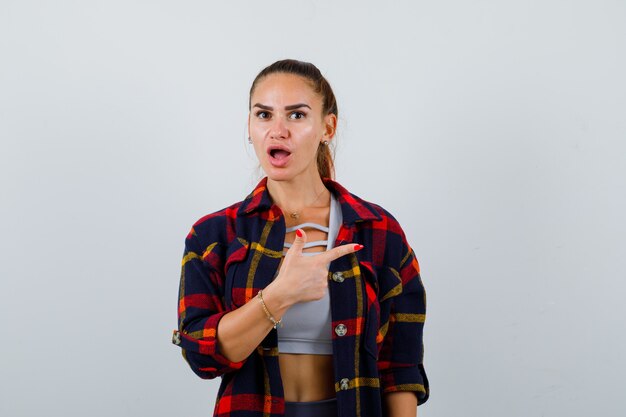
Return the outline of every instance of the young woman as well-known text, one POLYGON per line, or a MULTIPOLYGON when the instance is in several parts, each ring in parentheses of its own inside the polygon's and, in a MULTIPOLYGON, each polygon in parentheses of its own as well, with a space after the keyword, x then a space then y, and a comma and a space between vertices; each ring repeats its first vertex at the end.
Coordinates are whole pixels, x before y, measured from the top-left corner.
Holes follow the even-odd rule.
POLYGON ((187 236, 181 274, 178 311, 179 329, 175 330, 172 341, 183 349, 183 355, 195 374, 206 379, 222 377, 213 416, 373 417, 382 416, 417 416, 417 406, 429 398, 429 385, 423 365, 422 334, 426 302, 417 259, 396 219, 382 207, 357 197, 335 181, 330 147, 336 132, 338 109, 331 86, 313 64, 292 60, 281 60, 261 70, 250 88, 248 130, 259 162, 266 175, 244 200, 198 219, 187 236))

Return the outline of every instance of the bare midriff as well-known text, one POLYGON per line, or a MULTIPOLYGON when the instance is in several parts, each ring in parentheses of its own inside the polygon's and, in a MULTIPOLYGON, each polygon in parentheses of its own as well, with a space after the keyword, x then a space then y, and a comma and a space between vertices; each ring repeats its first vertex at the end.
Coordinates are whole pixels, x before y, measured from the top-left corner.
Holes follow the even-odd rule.
MULTIPOLYGON (((279 363, 284 391, 285 402, 302 402, 317 401, 335 397, 333 355, 309 354, 279 353, 279 363)), ((303 211, 297 220, 285 215, 286 228, 295 226, 302 223, 311 222, 325 225, 329 225, 329 199, 325 207, 310 207, 303 211)), ((304 228, 308 242, 328 239, 327 233, 313 228, 304 228)), ((322 252, 327 250, 319 245, 314 247, 304 248, 302 252, 322 252)), ((295 232, 288 232, 284 241, 293 243, 295 236, 295 232)))
POLYGON ((332 355, 323 355, 279 353, 279 362, 284 391, 284 395, 285 401, 294 402, 300 402, 317 401, 335 397, 334 382, 334 375, 332 355))

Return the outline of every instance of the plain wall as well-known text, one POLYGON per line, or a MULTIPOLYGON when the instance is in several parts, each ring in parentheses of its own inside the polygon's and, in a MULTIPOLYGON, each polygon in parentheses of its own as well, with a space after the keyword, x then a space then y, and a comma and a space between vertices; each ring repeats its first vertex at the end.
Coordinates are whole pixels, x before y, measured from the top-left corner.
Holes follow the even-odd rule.
POLYGON ((356 195, 385 207, 400 221, 418 258, 429 301, 425 331, 425 366, 431 383, 431 398, 419 411, 419 416, 623 416, 626 408, 621 399, 626 371, 624 317, 626 253, 626 3, 619 1, 442 1, 438 2, 290 1, 253 2, 57 1, 0 0, 0 310, 0 416, 211 416, 219 380, 197 379, 170 340, 176 321, 179 272, 185 234, 197 218, 243 199, 260 178, 255 175, 256 156, 246 139, 247 94, 256 72, 278 59, 295 58, 316 63, 335 89, 340 111, 336 179, 356 195))

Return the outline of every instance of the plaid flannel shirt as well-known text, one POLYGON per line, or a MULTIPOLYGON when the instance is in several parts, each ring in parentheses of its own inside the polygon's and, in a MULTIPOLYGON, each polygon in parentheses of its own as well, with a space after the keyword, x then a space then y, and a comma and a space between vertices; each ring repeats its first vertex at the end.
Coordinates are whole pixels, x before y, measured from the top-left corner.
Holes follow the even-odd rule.
MULTIPOLYGON (((365 248, 332 261, 329 266, 329 290, 331 309, 333 358, 338 412, 340 417, 378 417, 384 415, 383 394, 398 391, 414 391, 420 405, 429 398, 429 385, 423 365, 423 327, 425 318, 426 298, 417 259, 396 219, 382 207, 357 197, 334 180, 323 178, 324 185, 338 198, 343 218, 335 244, 361 243, 365 248), (347 331, 332 331, 341 324, 347 331)), ((265 176, 244 200, 201 218, 194 224, 186 238, 181 271, 178 307, 178 329, 174 331, 172 342, 181 347, 183 356, 193 371, 201 378, 210 379, 220 376, 221 380, 213 415, 221 417, 236 416, 284 416, 284 395, 278 360, 277 331, 273 329, 250 356, 239 362, 230 362, 218 349, 216 331, 221 317, 249 301, 276 277, 282 257, 286 226, 282 210, 271 201, 265 176)))

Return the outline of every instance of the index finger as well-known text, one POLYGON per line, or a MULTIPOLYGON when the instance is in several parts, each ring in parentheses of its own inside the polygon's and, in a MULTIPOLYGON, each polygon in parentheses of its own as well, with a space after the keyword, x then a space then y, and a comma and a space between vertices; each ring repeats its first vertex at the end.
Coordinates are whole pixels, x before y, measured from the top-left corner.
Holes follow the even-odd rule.
POLYGON ((364 246, 360 244, 345 244, 333 248, 327 251, 320 254, 318 258, 326 263, 328 263, 340 257, 357 251, 363 248, 364 246))

